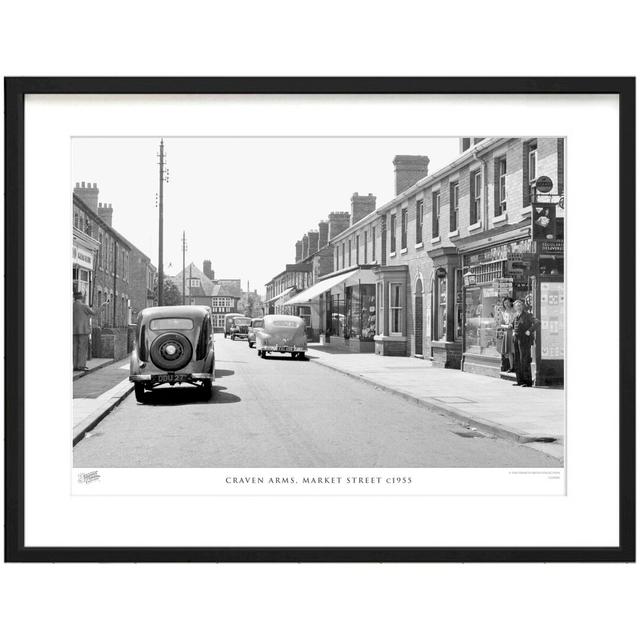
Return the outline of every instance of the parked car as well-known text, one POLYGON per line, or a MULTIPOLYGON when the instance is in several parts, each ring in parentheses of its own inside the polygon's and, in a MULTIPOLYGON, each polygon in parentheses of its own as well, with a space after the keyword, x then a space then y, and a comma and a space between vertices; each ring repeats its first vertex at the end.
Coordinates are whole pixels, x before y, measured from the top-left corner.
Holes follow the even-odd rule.
POLYGON ((228 337, 230 333, 230 330, 233 318, 238 317, 242 317, 242 313, 229 313, 224 315, 224 338, 228 337))
POLYGON ((205 306, 168 306, 143 309, 137 316, 134 347, 130 357, 130 373, 129 380, 133 382, 136 400, 142 403, 149 397, 149 392, 159 385, 169 383, 172 387, 176 384, 189 384, 200 388, 204 396, 209 399, 212 393, 212 384, 215 379, 215 359, 212 320, 210 309, 205 306))
POLYGON ((266 315, 263 319, 263 327, 255 334, 257 351, 258 355, 265 358, 268 352, 291 353, 292 357, 304 359, 307 348, 307 343, 305 323, 301 317, 286 315, 266 315))
POLYGON ((264 327, 264 318, 253 318, 248 328, 248 336, 247 336, 249 348, 255 348, 256 340, 256 333, 264 327))
POLYGON ((232 318, 231 325, 229 330, 229 334, 232 340, 241 339, 248 339, 248 329, 251 319, 247 317, 241 316, 232 318))

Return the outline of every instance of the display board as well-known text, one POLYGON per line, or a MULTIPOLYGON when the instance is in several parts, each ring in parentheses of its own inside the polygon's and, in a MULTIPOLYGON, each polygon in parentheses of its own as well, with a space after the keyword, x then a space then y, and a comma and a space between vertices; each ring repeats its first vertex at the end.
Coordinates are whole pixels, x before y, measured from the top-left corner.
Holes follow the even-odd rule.
POLYGON ((540 282, 540 315, 541 325, 540 332, 541 360, 559 360, 564 359, 565 341, 565 313, 564 282, 540 282))

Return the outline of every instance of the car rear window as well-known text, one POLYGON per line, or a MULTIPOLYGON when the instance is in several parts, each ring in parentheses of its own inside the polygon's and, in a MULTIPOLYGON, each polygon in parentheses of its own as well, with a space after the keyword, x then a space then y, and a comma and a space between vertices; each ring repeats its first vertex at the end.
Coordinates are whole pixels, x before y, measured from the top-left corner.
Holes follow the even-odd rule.
POLYGON ((274 326, 283 327, 297 327, 298 323, 294 321, 280 320, 276 320, 272 322, 274 326))
POLYGON ((250 319, 244 318, 235 318, 234 320, 234 324, 243 326, 248 325, 249 325, 250 321, 250 319))
POLYGON ((188 318, 159 318, 151 320, 150 325, 150 330, 189 330, 193 329, 193 321, 188 318))
POLYGON ((259 321, 254 321, 252 322, 252 326, 255 328, 259 328, 264 327, 264 321, 262 320, 257 320, 259 321))

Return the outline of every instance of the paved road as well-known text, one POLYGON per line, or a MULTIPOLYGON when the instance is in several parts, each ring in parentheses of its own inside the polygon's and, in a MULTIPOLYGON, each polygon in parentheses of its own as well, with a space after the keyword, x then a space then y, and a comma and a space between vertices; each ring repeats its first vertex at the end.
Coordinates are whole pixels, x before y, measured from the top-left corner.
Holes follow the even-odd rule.
POLYGON ((87 437, 74 447, 74 465, 78 467, 495 467, 551 467, 560 465, 559 461, 529 447, 491 437, 473 437, 459 422, 310 361, 293 360, 290 356, 272 356, 264 361, 243 341, 232 342, 216 334, 216 361, 217 377, 212 401, 203 402, 194 388, 159 388, 151 404, 139 405, 132 394, 87 437))

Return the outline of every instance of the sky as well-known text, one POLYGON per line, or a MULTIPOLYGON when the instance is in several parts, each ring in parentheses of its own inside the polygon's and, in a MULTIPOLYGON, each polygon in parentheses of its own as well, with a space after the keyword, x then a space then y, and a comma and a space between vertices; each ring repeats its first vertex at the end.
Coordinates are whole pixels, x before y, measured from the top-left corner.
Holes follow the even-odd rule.
MULTIPOLYGON (((241 278, 243 290, 249 280, 250 288, 264 295, 264 285, 295 259, 295 242, 333 211, 349 211, 351 194, 376 194, 378 207, 395 196, 393 157, 397 155, 426 155, 430 158, 429 173, 433 173, 458 156, 458 138, 169 138, 164 139, 169 180, 164 186, 164 271, 172 276, 182 268, 182 232, 186 232, 187 244, 186 265, 192 262, 201 268, 203 260, 210 259, 217 278, 241 278)), ((113 205, 113 227, 158 264, 158 210, 155 197, 159 189, 159 138, 73 138, 72 143, 72 187, 78 182, 98 183, 99 201, 113 205)))

